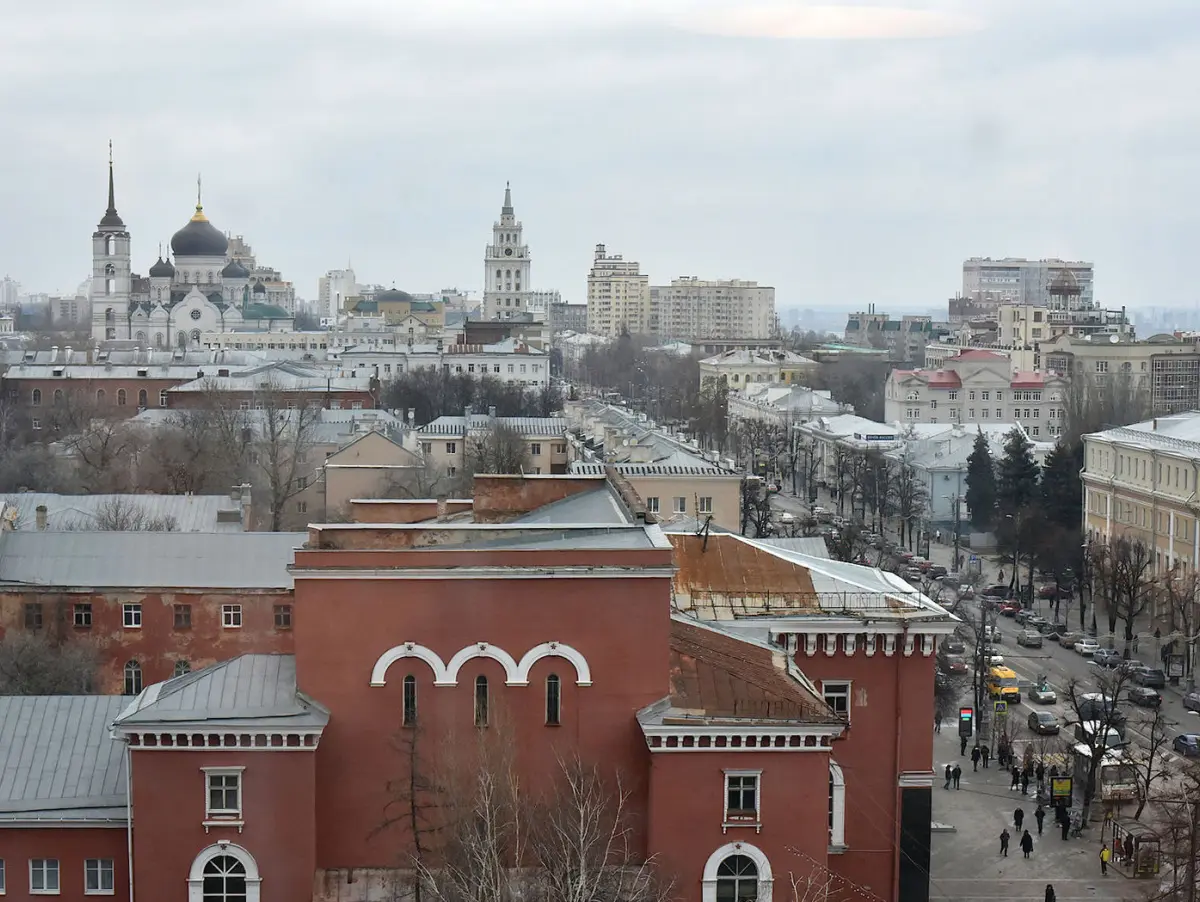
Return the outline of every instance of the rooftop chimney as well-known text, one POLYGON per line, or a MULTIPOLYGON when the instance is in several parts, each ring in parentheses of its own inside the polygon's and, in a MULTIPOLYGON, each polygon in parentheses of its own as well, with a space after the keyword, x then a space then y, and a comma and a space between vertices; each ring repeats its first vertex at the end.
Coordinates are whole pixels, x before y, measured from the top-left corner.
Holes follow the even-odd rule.
POLYGON ((489 418, 494 420, 496 417, 496 406, 489 406, 488 410, 488 414, 489 418))
POLYGON ((437 507, 437 522, 445 522, 448 515, 448 500, 445 494, 437 495, 436 501, 437 507))
POLYGON ((48 523, 48 510, 46 505, 38 505, 35 510, 35 523, 37 531, 46 531, 48 523))

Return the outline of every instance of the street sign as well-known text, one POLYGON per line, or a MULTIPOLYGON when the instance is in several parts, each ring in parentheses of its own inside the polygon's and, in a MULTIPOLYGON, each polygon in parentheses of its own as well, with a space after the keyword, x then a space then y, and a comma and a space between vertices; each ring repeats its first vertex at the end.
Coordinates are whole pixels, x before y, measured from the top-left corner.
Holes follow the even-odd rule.
POLYGON ((998 700, 994 702, 994 712, 998 715, 1007 714, 1007 702, 1002 700, 998 700))
POLYGON ((974 709, 971 707, 961 707, 959 714, 959 733, 960 737, 970 737, 973 732, 973 725, 974 709))
POLYGON ((974 564, 979 562, 979 559, 977 555, 972 554, 969 558, 969 562, 974 564))

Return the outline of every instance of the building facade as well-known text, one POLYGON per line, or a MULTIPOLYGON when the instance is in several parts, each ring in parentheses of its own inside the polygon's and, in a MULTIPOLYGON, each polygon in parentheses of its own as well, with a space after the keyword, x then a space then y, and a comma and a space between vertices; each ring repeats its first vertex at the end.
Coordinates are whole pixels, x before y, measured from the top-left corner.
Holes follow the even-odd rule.
MULTIPOLYGON (((565 434, 568 422, 560 417, 496 417, 493 411, 486 414, 466 413, 462 416, 442 416, 419 428, 417 438, 421 454, 431 467, 452 477, 470 477, 472 458, 480 455, 476 445, 487 442, 497 428, 518 438, 524 445, 524 471, 536 475, 561 474, 567 472, 568 452, 565 434)), ((506 451, 505 455, 511 459, 515 455, 506 451)))
POLYGON ((1057 306, 1052 289, 1056 280, 1062 281, 1064 276, 1077 283, 1079 290, 1073 303, 1082 308, 1091 308, 1094 304, 1094 278, 1093 263, 1054 259, 1030 260, 1023 258, 989 258, 973 257, 963 262, 962 295, 967 298, 991 298, 997 303, 1013 303, 1041 307, 1057 306))
POLYGON ((770 384, 807 385, 820 367, 816 361, 791 351, 781 350, 732 350, 699 361, 700 386, 709 380, 724 380, 732 392, 742 392, 750 385, 765 383, 770 384))
POLYGON ((587 331, 587 304, 556 303, 551 305, 549 312, 549 321, 553 333, 568 331, 578 333, 583 333, 587 331))
POLYGON ((335 318, 343 314, 347 300, 358 296, 358 286, 353 268, 329 270, 318 282, 318 315, 322 317, 335 318))
POLYGON ((680 277, 667 286, 653 286, 650 290, 650 307, 657 312, 659 334, 663 339, 682 340, 702 338, 730 339, 735 338, 769 338, 775 333, 775 288, 744 280, 701 280, 696 277, 680 277))
POLYGON ((529 248, 523 241, 523 224, 515 217, 510 186, 506 185, 500 219, 494 223, 492 243, 485 249, 483 314, 486 319, 504 319, 530 310, 532 298, 531 285, 531 262, 529 248))
POLYGON ((624 333, 649 335, 657 332, 658 324, 652 303, 648 277, 640 272, 640 265, 635 261, 627 261, 620 255, 608 256, 605 245, 597 244, 595 251, 594 261, 588 277, 587 312, 587 332, 605 337, 614 338, 624 333))
POLYGON ((1121 375, 1145 392, 1154 413, 1168 414, 1200 408, 1200 344, 1163 334, 1152 336, 1142 342, 1120 337, 1116 340, 1062 335, 1040 349, 1046 367, 1067 376, 1100 380, 1121 375))

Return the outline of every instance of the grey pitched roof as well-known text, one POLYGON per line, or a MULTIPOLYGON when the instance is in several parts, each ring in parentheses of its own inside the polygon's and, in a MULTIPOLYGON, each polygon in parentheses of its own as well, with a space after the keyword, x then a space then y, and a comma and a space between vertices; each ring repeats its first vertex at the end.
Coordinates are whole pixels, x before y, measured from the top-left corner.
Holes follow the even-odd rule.
MULTIPOLYGON (((569 425, 567 419, 560 417, 498 417, 492 418, 485 414, 471 414, 470 419, 470 430, 477 431, 488 429, 494 422, 515 430, 524 437, 556 437, 564 435, 569 425)), ((423 435, 444 435, 451 436, 462 435, 467 425, 467 418, 463 416, 441 416, 417 430, 423 435)))
POLYGON ((740 478, 740 474, 725 470, 712 465, 685 465, 618 463, 611 464, 575 462, 570 463, 569 472, 573 475, 599 475, 605 473, 607 466, 612 466, 619 474, 627 476, 695 476, 740 478))
POLYGON ((253 728, 305 729, 319 730, 329 721, 328 713, 318 704, 302 696, 297 690, 295 657, 291 655, 263 654, 246 654, 201 670, 150 686, 138 696, 116 720, 117 728, 165 724, 204 723, 253 728))
POLYGON ((226 495, 93 494, 89 495, 74 495, 28 492, 3 495, 0 501, 17 509, 19 529, 32 530, 36 521, 36 507, 43 505, 47 508, 48 528, 52 530, 71 529, 96 529, 97 522, 124 512, 141 514, 149 518, 171 520, 174 531, 187 533, 240 532, 244 530, 239 503, 226 495))
POLYGON ((126 813, 126 783, 123 744, 112 739, 108 729, 128 700, 118 696, 53 696, 49 697, 0 697, 0 822, 18 820, 87 821, 124 820, 126 813))
POLYGON ((615 492, 606 483, 600 487, 548 504, 518 518, 511 522, 525 524, 591 525, 596 524, 626 525, 634 522, 615 492))
POLYGON ((288 533, 70 532, 17 532, 0 532, 0 583, 66 587, 112 588, 249 589, 290 589, 293 583, 288 568, 294 558, 294 549, 307 542, 307 533, 288 533))
POLYGON ((761 540, 762 544, 818 558, 831 559, 825 540, 820 537, 796 537, 792 538, 782 537, 761 540))

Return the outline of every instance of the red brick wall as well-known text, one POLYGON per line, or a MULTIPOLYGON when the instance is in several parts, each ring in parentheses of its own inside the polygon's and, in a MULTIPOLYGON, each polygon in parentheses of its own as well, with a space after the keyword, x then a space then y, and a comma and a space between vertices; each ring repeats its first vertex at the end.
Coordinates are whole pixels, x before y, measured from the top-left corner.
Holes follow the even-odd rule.
POLYGON ((207 593, 167 592, 63 592, 27 590, 0 593, 0 637, 9 629, 24 630, 24 604, 42 603, 43 631, 52 641, 88 641, 94 643, 100 655, 99 692, 117 694, 123 691, 125 663, 135 659, 141 664, 144 686, 172 677, 177 660, 187 660, 193 671, 244 653, 292 653, 294 631, 275 629, 274 605, 293 604, 291 591, 207 593), (138 629, 123 627, 123 604, 139 602, 142 606, 142 626, 138 629), (223 628, 222 607, 226 604, 242 605, 242 627, 237 629, 223 628), (90 629, 74 627, 74 606, 78 603, 92 604, 92 625, 90 629), (174 604, 191 604, 191 628, 175 629, 174 604))
POLYGON ((194 859, 201 851, 223 839, 243 847, 255 858, 261 876, 263 902, 290 902, 311 898, 314 867, 314 753, 310 751, 170 751, 137 751, 133 752, 134 869, 137 898, 147 900, 186 899, 186 882, 194 859), (202 767, 242 767, 244 827, 205 827, 205 782, 202 767))
POLYGON ((78 405, 86 404, 89 409, 94 405, 99 414, 109 416, 133 416, 139 411, 139 391, 146 391, 146 407, 160 408, 160 392, 186 382, 188 378, 116 378, 110 379, 20 378, 18 370, 10 369, 5 377, 6 389, 16 389, 16 403, 28 418, 40 417, 44 423, 52 415, 55 390, 64 392, 64 400, 74 397, 78 405), (33 403, 33 390, 41 390, 41 403, 37 407, 33 403), (122 390, 126 392, 125 405, 118 404, 119 394, 122 390), (96 393, 104 390, 104 400, 100 401, 96 393))
MULTIPOLYGON (((353 409, 355 403, 359 403, 362 409, 372 409, 376 407, 375 399, 367 390, 358 391, 335 390, 330 392, 280 392, 283 403, 293 403, 300 405, 319 402, 322 407, 338 409, 353 409)), ((204 392, 171 392, 168 406, 175 408, 186 408, 203 407, 208 401, 204 392)), ((253 404, 256 396, 254 391, 241 391, 231 390, 222 393, 222 397, 236 401, 245 400, 253 404)))
POLYGON ((123 825, 111 828, 72 828, 0 829, 0 858, 5 861, 6 894, 3 898, 14 901, 45 898, 29 894, 29 861, 34 858, 55 858, 59 860, 60 894, 51 897, 66 902, 83 902, 96 896, 85 896, 85 858, 113 859, 114 873, 114 899, 128 898, 127 828, 123 825))
POLYGON ((473 482, 474 511, 477 522, 490 522, 499 521, 515 514, 527 513, 548 504, 588 491, 604 488, 605 477, 584 477, 528 478, 518 475, 475 475, 473 482))
MULTIPOLYGON (((438 504, 436 500, 412 500, 352 499, 351 506, 353 520, 357 523, 379 523, 402 524, 420 522, 438 517, 438 504)), ((472 510, 472 500, 447 500, 446 505, 446 514, 454 514, 472 510)))

